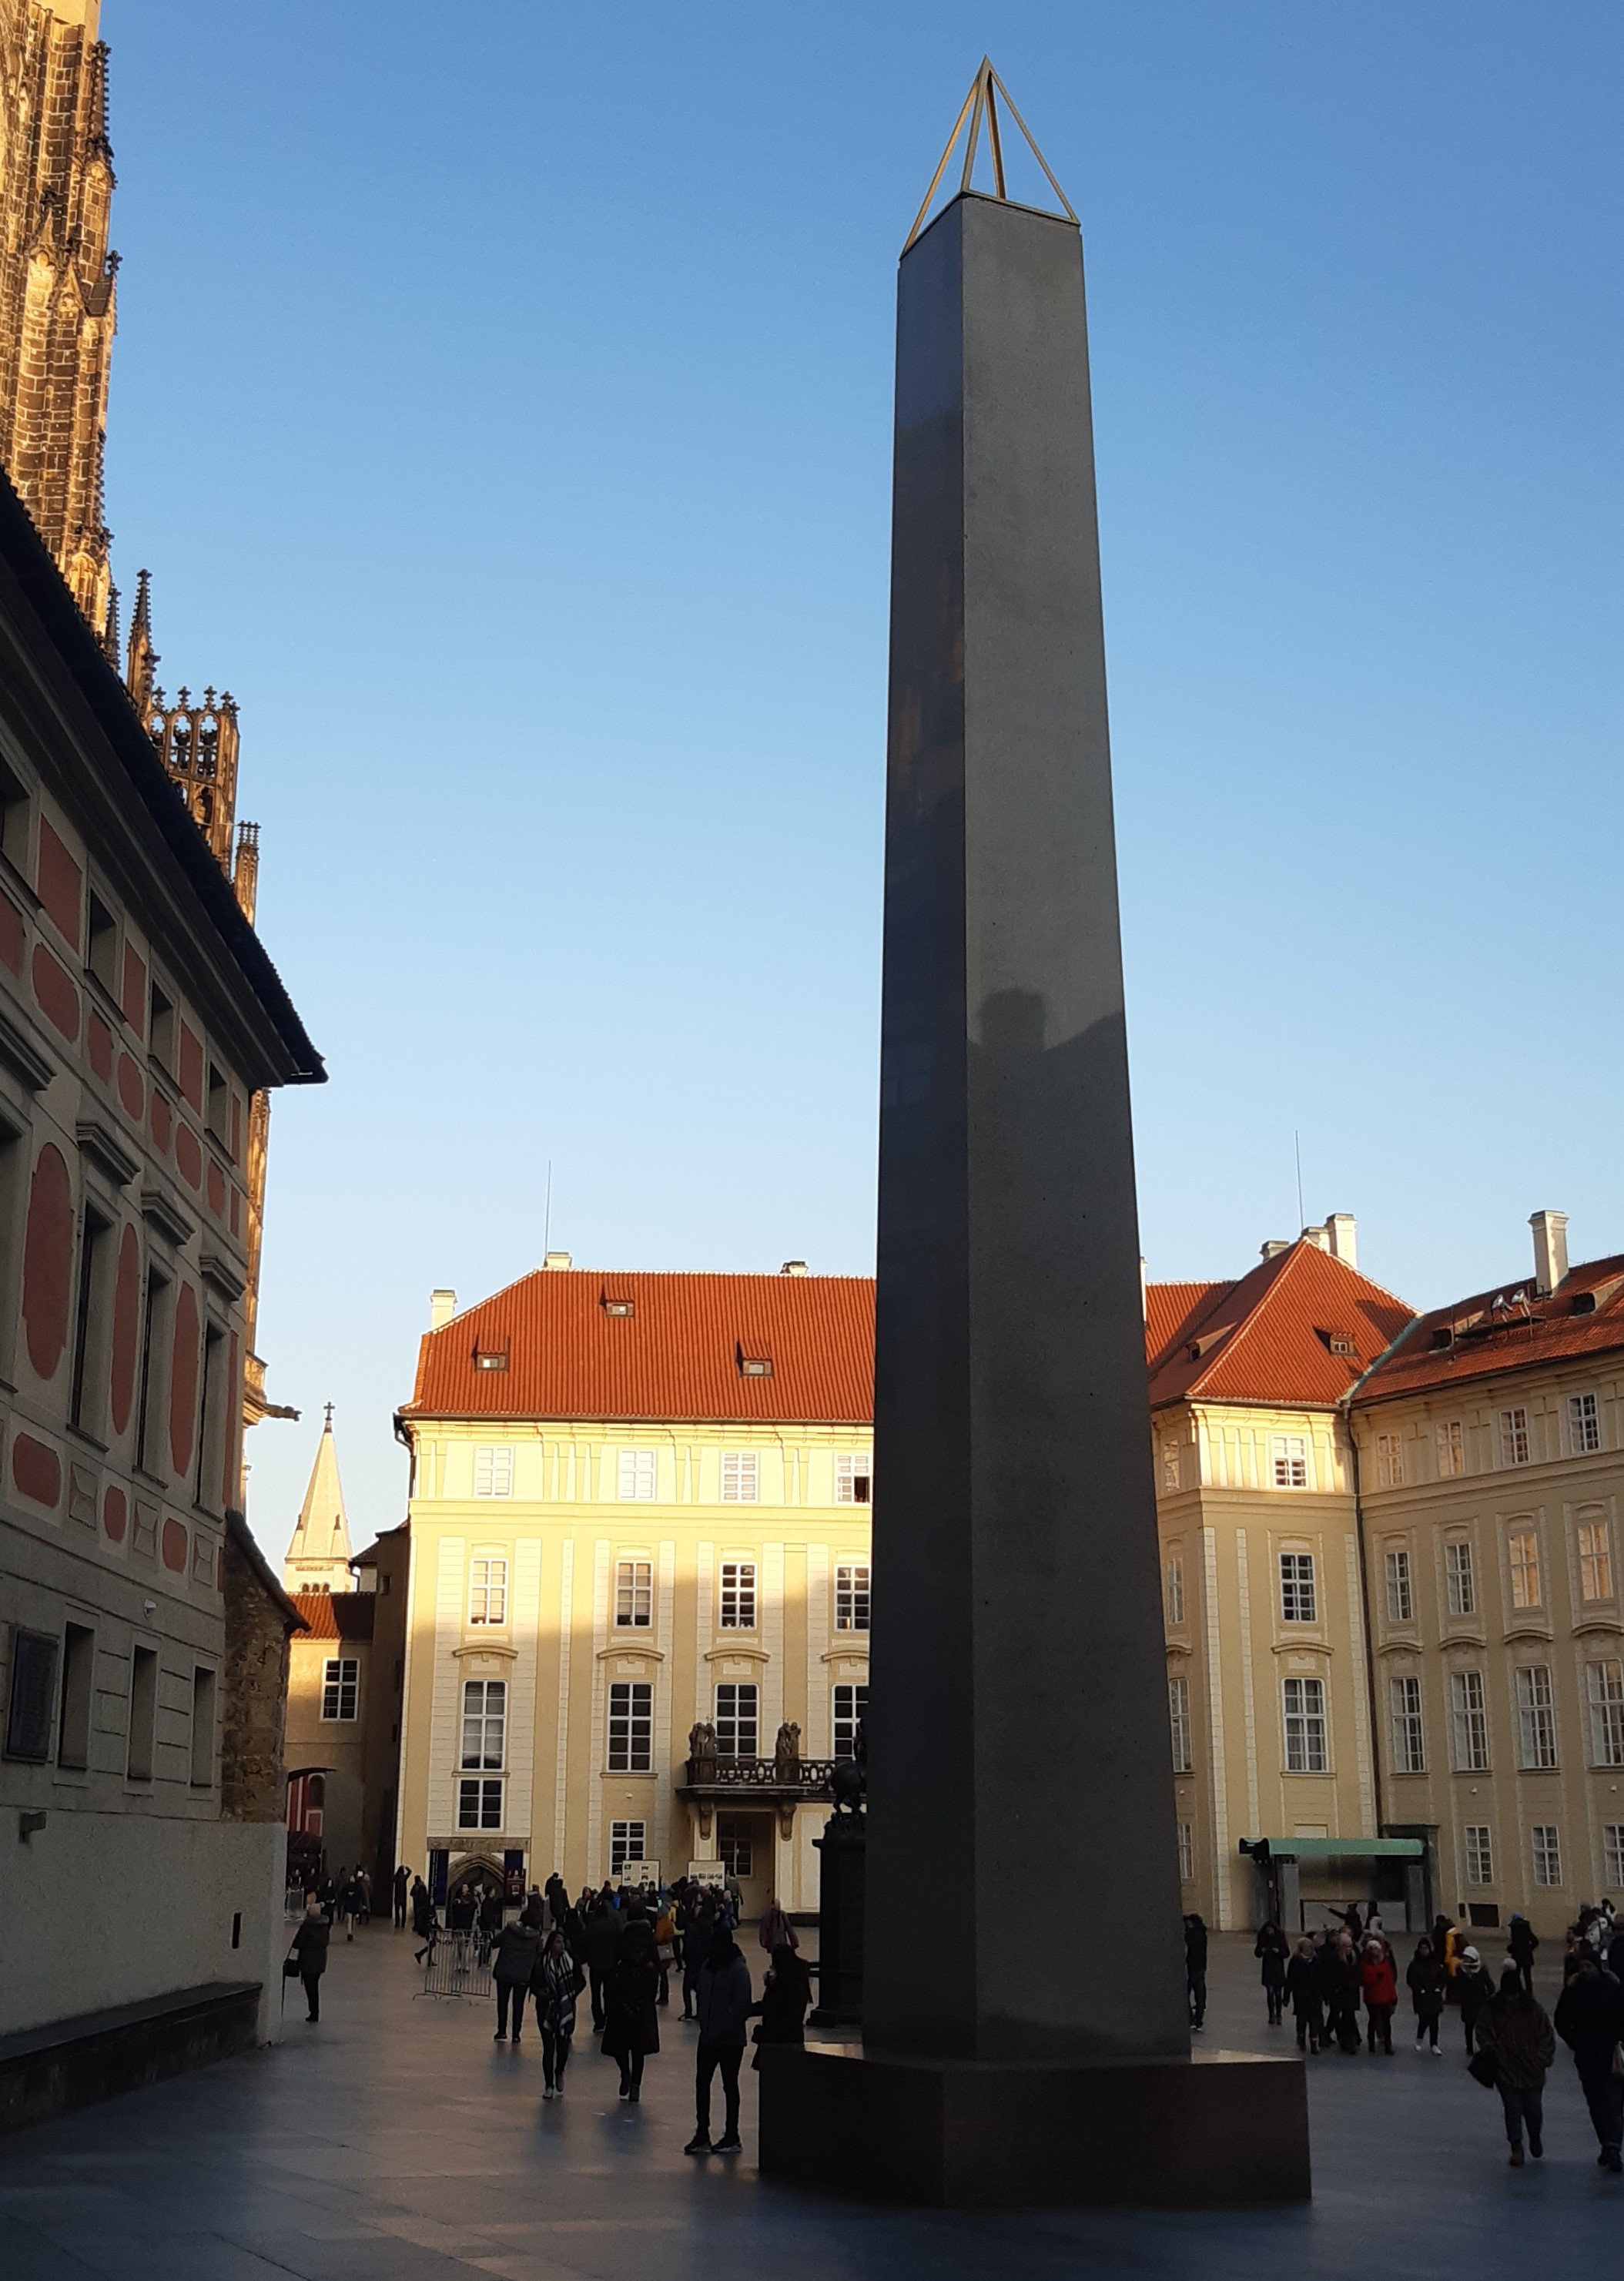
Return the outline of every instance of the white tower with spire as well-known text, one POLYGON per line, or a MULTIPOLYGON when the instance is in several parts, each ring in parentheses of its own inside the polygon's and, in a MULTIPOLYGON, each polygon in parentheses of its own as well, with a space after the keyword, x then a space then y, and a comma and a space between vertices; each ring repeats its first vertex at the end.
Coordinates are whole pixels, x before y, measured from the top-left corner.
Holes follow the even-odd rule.
POLYGON ((325 1420, 305 1496, 284 1563, 283 1585, 288 1591, 351 1592, 357 1588, 349 1566, 352 1549, 333 1432, 333 1404, 325 1405, 325 1420))

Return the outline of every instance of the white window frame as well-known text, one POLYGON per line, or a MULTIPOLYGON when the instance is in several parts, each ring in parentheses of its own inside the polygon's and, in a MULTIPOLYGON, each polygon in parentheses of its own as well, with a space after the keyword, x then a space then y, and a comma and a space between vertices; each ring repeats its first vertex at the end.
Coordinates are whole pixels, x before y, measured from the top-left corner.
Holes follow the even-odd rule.
POLYGON ((1589 1604, 1609 1601, 1614 1597, 1610 1524, 1605 1517, 1593 1514, 1589 1519, 1576 1519, 1575 1527, 1580 1574, 1581 1600, 1589 1604))
POLYGON ((1605 1884, 1609 1892, 1615 1892, 1624 1886, 1624 1822, 1603 1823, 1604 1864, 1605 1884))
POLYGON ((1471 1541, 1465 1537, 1447 1540, 1444 1548, 1447 1604, 1450 1616, 1458 1618, 1473 1616, 1477 1612, 1476 1580, 1474 1551, 1471 1541))
POLYGON ((1311 1552, 1293 1550, 1278 1554, 1278 1567, 1280 1620, 1287 1624, 1311 1626, 1318 1623, 1318 1582, 1315 1556, 1311 1552))
POLYGON ((1181 1820, 1176 1823, 1179 1875, 1181 1883, 1187 1884, 1194 1882, 1195 1872, 1194 1862, 1193 1828, 1189 1821, 1181 1820))
POLYGON ((504 1784, 501 1777, 473 1775, 458 1777, 458 1830, 500 1831, 503 1827, 503 1802, 504 1784))
POLYGON ((657 1450, 633 1447, 620 1449, 617 1460, 617 1495, 621 1501, 654 1501, 657 1486, 657 1450))
POLYGON ((1514 1687, 1518 1720, 1519 1767, 1526 1771, 1551 1771, 1558 1767, 1554 1696, 1551 1669, 1547 1665, 1518 1665, 1514 1670, 1514 1687))
POLYGON ((1591 1733, 1591 1764, 1597 1768, 1624 1767, 1624 1664, 1615 1658, 1587 1662, 1586 1684, 1591 1733))
POLYGON ((360 1658, 341 1656, 324 1659, 321 1716, 323 1722, 354 1722, 359 1717, 360 1658))
POLYGON ((1533 1521, 1515 1525, 1508 1529, 1506 1543, 1512 1606, 1516 1611, 1538 1611, 1544 1608, 1543 1567, 1538 1531, 1533 1521))
POLYGON ((1533 1443, 1527 1408, 1520 1404, 1501 1409, 1497 1419, 1500 1463, 1504 1469, 1527 1465, 1533 1461, 1533 1443))
POLYGON ((1563 1883, 1560 1836, 1558 1825, 1530 1825, 1529 1834, 1533 1867, 1533 1883, 1535 1887, 1547 1890, 1559 1888, 1563 1883))
POLYGON ((867 1682, 840 1682, 831 1688, 831 1749, 835 1759, 849 1759, 855 1756, 856 1725, 866 1716, 868 1689, 867 1682))
POLYGON ((633 1818, 611 1821, 608 1874, 612 1879, 622 1875, 627 1863, 646 1860, 647 1825, 645 1819, 633 1818))
POLYGON ((756 1682, 720 1682, 715 1684, 714 1722, 718 1740, 718 1757, 724 1759, 754 1760, 760 1757, 760 1732, 761 1689, 756 1682), (754 1747, 744 1751, 738 1746, 747 1738, 754 1747), (728 1737, 732 1737, 732 1747, 728 1746, 728 1737))
POLYGON ((1380 1488, 1396 1488, 1404 1485, 1404 1442, 1402 1435, 1396 1433, 1381 1433, 1376 1436, 1377 1483, 1380 1488))
POLYGON ((1164 1493, 1176 1493, 1181 1488, 1181 1465, 1180 1443, 1175 1436, 1164 1437, 1161 1442, 1162 1488, 1164 1493))
POLYGON ((1325 1681, 1311 1677, 1288 1677, 1281 1681, 1281 1703, 1285 1742, 1284 1766, 1286 1773, 1323 1775, 1330 1772, 1329 1728, 1325 1681))
POLYGON ((1277 1434, 1271 1436, 1271 1476, 1273 1487, 1280 1489, 1302 1490, 1311 1488, 1309 1437, 1302 1434, 1277 1434))
POLYGON ((1487 1693, 1482 1669, 1474 1666, 1450 1672, 1453 1772, 1488 1772, 1490 1768, 1487 1693))
POLYGON ((1462 1478, 1465 1471, 1465 1428, 1461 1420, 1439 1421, 1435 1427, 1435 1442, 1438 1479, 1462 1478))
POLYGON ((504 1769, 508 1688, 505 1680, 475 1680, 462 1682, 460 1770, 469 1773, 497 1773, 504 1769))
POLYGON ((471 1558, 468 1592, 468 1626, 499 1629, 507 1624, 508 1561, 505 1553, 482 1552, 471 1558))
POLYGON ((609 1773, 640 1774, 653 1772, 653 1683, 646 1681, 616 1681, 609 1685, 607 1722, 607 1768, 609 1773))
POLYGON ((1463 1831, 1465 1867, 1465 1875, 1467 1887, 1481 1889, 1492 1886, 1495 1882, 1492 1833, 1489 1825, 1466 1824, 1463 1831))
POLYGON ((1193 1771, 1193 1741, 1191 1721, 1189 1681, 1185 1675, 1171 1675, 1167 1682, 1172 1764, 1174 1774, 1187 1775, 1193 1771))
POLYGON ((1390 1623, 1412 1623, 1414 1617, 1413 1584, 1410 1550, 1407 1546, 1396 1546, 1386 1549, 1385 1564, 1388 1617, 1390 1623))
POLYGON ((869 1506, 872 1500, 872 1458, 870 1453, 837 1453, 834 1461, 836 1504, 869 1506))
POLYGON ((723 1450, 721 1456, 721 1502, 754 1504, 759 1501, 760 1471, 759 1452, 753 1450, 723 1450))
POLYGON ((1393 1674, 1389 1681, 1389 1705, 1393 1772, 1399 1775, 1419 1775, 1427 1771, 1421 1681, 1414 1674, 1393 1674))
POLYGON ((1167 1624, 1176 1626, 1182 1625, 1186 1620, 1186 1607, 1182 1557, 1175 1552, 1167 1558, 1164 1570, 1164 1614, 1167 1624))
POLYGON ((509 1499, 513 1493, 514 1450, 510 1445, 478 1445, 474 1451, 474 1495, 476 1499, 509 1499))
POLYGON ((758 1564, 753 1559, 723 1559, 719 1565, 718 1628, 722 1629, 754 1632, 759 1624, 758 1564))
POLYGON ((840 1562, 835 1567, 835 1628, 838 1633, 867 1634, 870 1627, 871 1567, 869 1562, 840 1562))
POLYGON ((1567 1396, 1566 1405, 1570 1453, 1577 1457, 1598 1452, 1602 1447, 1600 1408, 1597 1394, 1593 1390, 1582 1390, 1567 1396))
POLYGON ((652 1558, 636 1555, 617 1556, 615 1567, 614 1628, 620 1630, 653 1629, 653 1565, 652 1558))

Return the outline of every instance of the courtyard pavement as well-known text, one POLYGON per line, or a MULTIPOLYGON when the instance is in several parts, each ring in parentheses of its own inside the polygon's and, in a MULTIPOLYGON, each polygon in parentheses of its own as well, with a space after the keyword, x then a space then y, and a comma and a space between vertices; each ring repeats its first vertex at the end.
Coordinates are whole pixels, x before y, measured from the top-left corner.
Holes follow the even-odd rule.
MULTIPOLYGON (((1605 2177, 1566 2053, 1550 2086, 1544 2163, 1509 2170, 1497 2099, 1465 2075, 1458 2021, 1446 2015, 1447 2058, 1417 2057, 1405 2033, 1392 2060, 1327 2056, 1311 2064, 1315 2200, 1302 2208, 1206 2215, 1055 2213, 982 2217, 878 2209, 794 2191, 759 2177, 753 2161, 754 2079, 746 2071, 745 2157, 695 2162, 680 2152, 692 2129, 692 2030, 667 2012, 639 2107, 618 2104, 615 2068, 583 2038, 561 2102, 541 2102, 538 2046, 498 2047, 483 2007, 416 1997, 410 1938, 379 1926, 332 1951, 320 2026, 305 2025, 295 1983, 282 2043, 0 2141, 0 2273, 29 2281, 99 2276, 173 2281, 445 2281, 480 2273, 512 2281, 690 2281, 741 2273, 785 2281, 1042 2281, 1087 2267, 1110 2276, 1342 2280, 1496 2281, 1502 2276, 1611 2270, 1624 2236, 1624 2180, 1605 2177)), ((1257 2051, 1290 2040, 1266 2028, 1249 1942, 1215 1939, 1207 2043, 1257 2051)), ((1066 1936, 1063 1919, 1019 1910, 1017 1937, 1038 1944, 1066 1936)))

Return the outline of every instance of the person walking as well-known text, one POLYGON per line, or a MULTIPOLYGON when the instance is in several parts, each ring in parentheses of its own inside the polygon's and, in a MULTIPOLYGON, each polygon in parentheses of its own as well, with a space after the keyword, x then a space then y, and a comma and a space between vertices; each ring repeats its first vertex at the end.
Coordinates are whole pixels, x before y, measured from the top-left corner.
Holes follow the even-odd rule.
POLYGON ((312 1893, 306 1898, 305 1916, 295 1931, 291 1952, 298 1962, 298 1973, 307 2003, 307 2023, 316 2023, 320 2018, 320 1983, 326 1968, 332 1929, 317 1894, 312 1893))
POLYGON ((1184 1928, 1189 2024, 1194 2032, 1203 2030, 1206 2004, 1206 1979, 1208 1959, 1208 1932, 1200 1914, 1191 1913, 1184 1916, 1184 1928))
POLYGON ((584 1983, 581 1970, 568 1946, 562 1930, 555 1926, 547 1935, 533 1972, 530 1985, 541 2038, 544 2080, 544 2100, 563 2097, 563 2076, 569 2059, 576 2022, 577 1997, 584 1983))
POLYGON ((740 2152, 739 2131, 739 2075, 746 2037, 746 2025, 754 2007, 750 1969, 727 1924, 719 1921, 712 1931, 710 1945, 698 1973, 696 1993, 699 2039, 696 2053, 696 2130, 684 2151, 690 2155, 740 2152), (724 2099, 724 2136, 713 2146, 710 2136, 710 2098, 712 2080, 720 2069, 724 2099))
POLYGON ((601 2034, 606 2024, 606 1991, 619 1955, 623 1929, 622 1920, 614 1908, 599 1898, 584 1926, 582 1959, 590 1977, 593 2031, 601 2034))
POLYGON ((545 1890, 548 1910, 554 1926, 561 1928, 570 1910, 570 1902, 568 1891, 559 1872, 555 1869, 547 1879, 545 1890))
POLYGON ((1508 1950, 1512 1961, 1516 1968, 1523 1991, 1531 1996, 1533 1992, 1533 1968, 1535 1953, 1540 1944, 1527 1918, 1520 1912, 1512 1912, 1509 1921, 1508 1950))
POLYGON ((1295 2018, 1297 2050, 1316 2055, 1322 2047, 1324 2025, 1320 1976, 1317 1968, 1313 1941, 1305 1936, 1299 1939, 1286 1970, 1284 1988, 1295 2018))
POLYGON ((1454 1983, 1455 1999, 1460 2010, 1466 2053, 1469 2058, 1475 2049, 1475 2028, 1490 1997, 1494 1992, 1494 1985, 1475 1946, 1468 1945, 1462 1948, 1454 1983))
POLYGON ((365 1921, 367 1895, 360 1873, 357 1871, 352 1875, 344 1884, 342 1894, 342 1908, 345 1929, 345 1939, 352 1942, 357 1921, 365 1921))
POLYGON ((1362 2043, 1358 2016, 1363 1991, 1361 1964, 1351 1935, 1344 1929, 1334 1934, 1328 1944, 1332 1959, 1328 1969, 1329 1997, 1326 2016, 1327 2037, 1334 2037, 1342 2055, 1357 2054, 1362 2043))
POLYGON ((1419 2053, 1426 2044, 1435 2056, 1439 2056, 1439 2027, 1444 1999, 1444 1972, 1431 1939, 1424 1935, 1418 1941, 1416 1950, 1405 1975, 1416 2020, 1415 2048, 1419 2053))
POLYGON ((658 1973, 651 1927, 644 1916, 627 1926, 617 1959, 607 1983, 602 2052, 619 2062, 621 2100, 638 2104, 645 2059, 660 2052, 657 2005, 658 1973))
POLYGON ((401 1864, 394 1870, 391 1884, 394 1929, 404 1929, 407 1922, 408 1900, 413 1876, 408 1867, 401 1864))
POLYGON ((504 1926, 495 1944, 493 1975, 497 2002, 497 2026, 493 2040, 500 2044, 507 2040, 510 2009, 512 2020, 512 2043, 515 2048, 520 2045, 526 1998, 542 1951, 540 1916, 528 1905, 517 1919, 504 1926))
POLYGON ((1279 1925, 1271 1919, 1259 1930, 1253 1952, 1261 1963, 1261 1981, 1266 1998, 1269 2025, 1282 2024, 1285 1979, 1291 1950, 1286 1937, 1279 1925))
POLYGON ((699 1976, 708 1957, 717 1921, 713 1897, 703 1888, 692 1884, 677 1921, 683 1950, 683 1969, 684 2021, 692 2021, 697 2015, 695 2009, 699 1976))
POLYGON ((1385 2056, 1393 2056, 1391 2022, 1397 2001, 1396 1972, 1392 1952, 1384 1937, 1366 1937, 1360 1961, 1361 1991, 1367 2016, 1367 2051, 1372 2056, 1380 2049, 1385 2056))
POLYGON ((659 1970, 659 2004, 663 2007, 669 2004, 669 1973, 677 1959, 676 1918, 675 1904, 668 1898, 658 1905, 658 1912, 653 1923, 656 1959, 659 1970))
POLYGON ((1498 1990, 1485 2004, 1475 2025, 1480 2053, 1490 2062, 1494 2084, 1501 2096, 1512 2167, 1524 2167, 1523 2133, 1526 2123, 1528 2153, 1537 2159, 1543 2156, 1543 2092, 1547 2074, 1555 2059, 1556 2039, 1551 2022, 1533 1996, 1523 1989, 1520 1965, 1509 1960, 1502 1973, 1498 1990))
POLYGON ((1624 1988, 1592 1952, 1581 1953, 1578 1968, 1557 2003, 1555 2031, 1570 2048, 1599 2144, 1598 2167, 1616 2175, 1624 2169, 1624 2074, 1618 2073, 1616 2064, 1620 2043, 1624 2041, 1624 1988))

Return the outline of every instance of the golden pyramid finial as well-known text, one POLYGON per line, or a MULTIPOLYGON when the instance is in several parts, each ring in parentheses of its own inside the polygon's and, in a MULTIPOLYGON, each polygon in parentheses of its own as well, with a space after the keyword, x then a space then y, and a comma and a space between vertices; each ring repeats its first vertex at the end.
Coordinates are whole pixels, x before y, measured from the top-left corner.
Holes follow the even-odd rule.
POLYGON ((969 193, 984 119, 994 171, 994 197, 1009 203, 998 105, 1000 97, 1040 168, 1067 219, 1075 224, 1079 220, 990 59, 984 55, 902 251, 905 255, 917 238, 968 120, 969 127, 958 194, 969 193))

